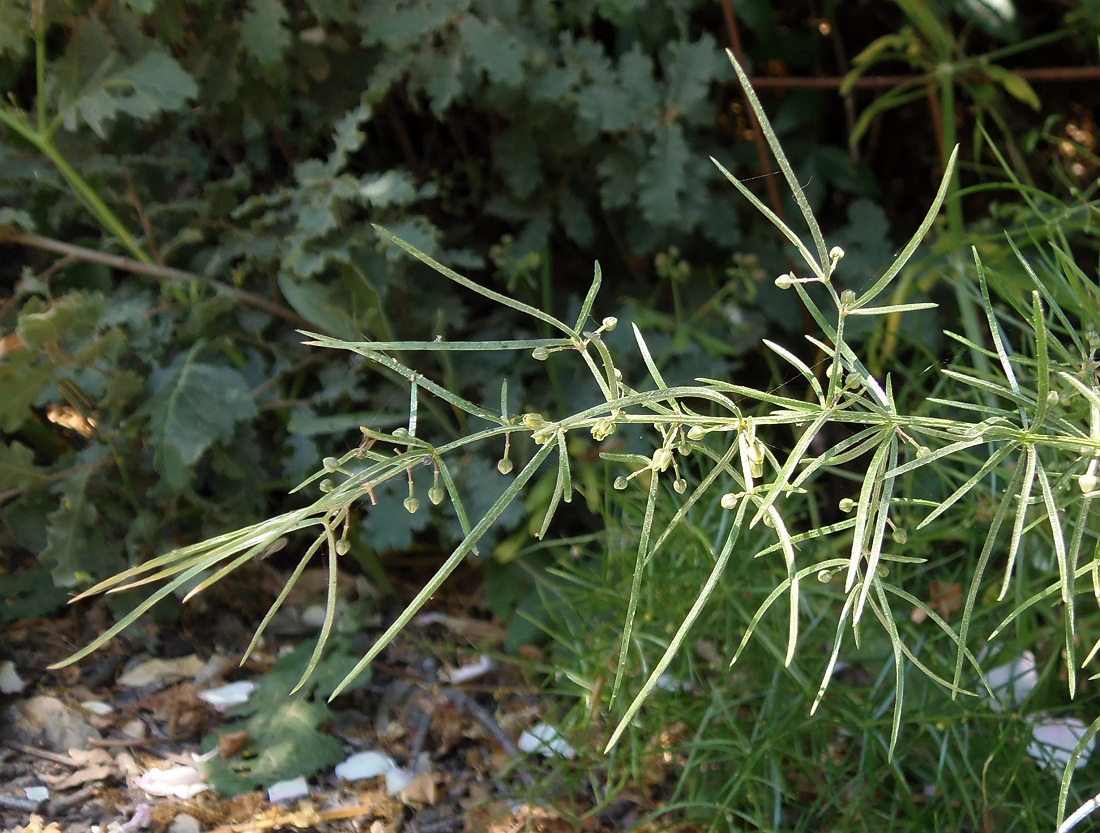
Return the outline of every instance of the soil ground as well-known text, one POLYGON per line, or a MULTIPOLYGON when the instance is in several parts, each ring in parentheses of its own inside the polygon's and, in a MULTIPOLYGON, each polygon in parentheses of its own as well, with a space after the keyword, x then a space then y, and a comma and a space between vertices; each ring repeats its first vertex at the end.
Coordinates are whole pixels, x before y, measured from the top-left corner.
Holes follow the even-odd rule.
MULTIPOLYGON (((151 831, 240 833, 284 829, 432 833, 583 830, 592 833, 631 829, 645 807, 626 798, 583 818, 592 800, 582 794, 527 801, 520 797, 550 762, 518 751, 516 741, 552 707, 537 683, 500 652, 504 628, 486 618, 476 600, 450 594, 445 608, 404 632, 374 665, 368 684, 331 702, 332 716, 320 730, 350 755, 370 749, 391 757, 409 781, 398 790, 384 777, 344 780, 328 765, 307 779, 308 795, 279 802, 259 790, 229 797, 210 788, 187 797, 187 783, 150 793, 149 771, 193 774, 202 740, 232 718, 199 695, 233 680, 261 681, 279 655, 314 638, 305 632, 269 638, 242 666, 240 662, 259 618, 243 598, 270 596, 262 592, 239 596, 240 605, 214 599, 166 623, 143 622, 80 663, 57 670, 48 668, 103 631, 113 620, 102 598, 62 611, 56 616, 5 625, 0 659, 16 677, 6 679, 0 731, 0 830, 40 833, 151 831), (455 671, 490 656, 487 672, 459 683, 455 671), (570 820, 555 810, 555 803, 570 807, 570 820)), ((278 587, 283 576, 271 567, 258 567, 251 579, 259 587, 278 587)), ((395 600, 376 618, 379 625, 399 609, 395 600)), ((224 738, 217 754, 238 754, 224 738)), ((373 627, 362 634, 363 649, 378 632, 373 627)))

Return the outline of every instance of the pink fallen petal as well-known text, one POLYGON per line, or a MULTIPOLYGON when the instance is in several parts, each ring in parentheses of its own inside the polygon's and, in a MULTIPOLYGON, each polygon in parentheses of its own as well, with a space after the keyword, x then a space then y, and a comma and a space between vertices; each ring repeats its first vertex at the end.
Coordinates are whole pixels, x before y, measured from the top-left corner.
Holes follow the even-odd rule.
POLYGON ((186 799, 211 788, 202 779, 201 773, 193 767, 183 766, 171 768, 147 771, 135 782, 138 788, 151 795, 186 799))
POLYGON ((153 821, 151 810, 151 805, 147 803, 139 803, 134 809, 132 817, 126 822, 121 825, 119 829, 127 831, 143 829, 152 825, 153 821))

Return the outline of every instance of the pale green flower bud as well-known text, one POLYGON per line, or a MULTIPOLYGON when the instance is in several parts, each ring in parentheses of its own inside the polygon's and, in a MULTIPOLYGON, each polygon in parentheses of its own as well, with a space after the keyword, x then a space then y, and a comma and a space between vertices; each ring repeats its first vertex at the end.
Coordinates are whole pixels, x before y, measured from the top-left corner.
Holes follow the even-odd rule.
POLYGON ((672 462, 673 456, 669 450, 664 448, 658 448, 654 452, 650 466, 654 471, 662 472, 668 469, 672 462))
POLYGON ((592 426, 590 430, 591 434, 595 440, 602 441, 615 432, 617 428, 615 421, 610 417, 603 417, 598 419, 592 426))

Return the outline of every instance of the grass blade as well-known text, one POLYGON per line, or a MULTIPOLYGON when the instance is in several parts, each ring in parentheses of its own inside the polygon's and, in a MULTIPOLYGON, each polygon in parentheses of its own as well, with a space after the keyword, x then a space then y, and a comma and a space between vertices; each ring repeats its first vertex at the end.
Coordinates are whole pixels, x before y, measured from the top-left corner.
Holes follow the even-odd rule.
POLYGON ((1004 445, 996 450, 979 469, 976 473, 960 486, 917 525, 916 529, 920 530, 947 511, 969 492, 1004 460, 1015 448, 1010 445, 1004 445))
POLYGON ((1051 372, 1049 350, 1049 335, 1039 293, 1035 290, 1032 294, 1033 306, 1033 317, 1032 321, 1034 329, 1036 346, 1035 359, 1036 399, 1037 403, 1032 425, 1032 429, 1037 429, 1045 420, 1047 411, 1050 405, 1050 378, 1051 372))
POLYGON ((858 297, 852 308, 856 309, 865 307, 887 287, 910 259, 927 233, 939 212, 949 189, 957 159, 959 149, 956 144, 947 162, 937 193, 919 227, 884 274, 866 291, 858 297))
POLYGON ((639 541, 628 606, 624 624, 616 673, 611 694, 612 702, 616 698, 625 674, 627 655, 629 651, 638 604, 640 597, 643 571, 646 563, 650 537, 656 506, 656 501, 659 488, 659 479, 657 471, 651 471, 650 482, 639 541))
POLYGON ((1038 462, 1038 456, 1034 444, 1027 444, 1025 448, 1025 464, 1024 477, 1018 499, 1018 504, 1008 551, 1004 577, 997 601, 1003 600, 1009 587, 1015 562, 1020 546, 1032 489, 1035 479, 1038 462))
POLYGON ((1064 614, 1065 626, 1064 630, 1067 682, 1071 699, 1076 693, 1076 624, 1074 616, 1074 599, 1072 593, 1072 581, 1060 515, 1045 469, 1040 460, 1037 466, 1037 474, 1042 498, 1047 514, 1056 561, 1058 568, 1062 601, 1065 606, 1064 614))
POLYGON ((843 634, 850 615, 856 594, 850 592, 846 597, 837 622, 836 632, 825 671, 809 713, 811 715, 815 714, 825 694, 832 679, 834 670, 839 657, 839 651, 843 643, 843 634))
POLYGON ((1000 326, 996 319, 996 314, 991 301, 985 270, 975 246, 972 251, 976 269, 978 274, 983 308, 1002 370, 1013 394, 1020 398, 1020 387, 1004 344, 1000 326))
POLYGON ((876 465, 874 461, 868 471, 870 477, 877 481, 878 497, 874 512, 875 518, 875 527, 869 540, 870 545, 866 557, 865 578, 859 599, 853 612, 853 625, 858 625, 871 587, 880 585, 877 573, 882 545, 889 516, 895 478, 880 473, 883 467, 892 468, 896 465, 898 447, 896 434, 892 434, 884 447, 888 453, 876 465))
POLYGON ((795 247, 817 278, 824 281, 824 274, 823 269, 796 233, 751 191, 719 162, 712 156, 711 161, 719 170, 758 211, 795 247))
POLYGON ((746 73, 736 59, 732 51, 727 49, 726 54, 736 72, 745 94, 758 119, 762 131, 787 183, 789 189, 804 219, 816 247, 818 256, 816 265, 811 257, 807 260, 818 277, 825 281, 829 279, 828 267, 829 257, 823 234, 806 198, 804 190, 793 170, 767 116, 765 109, 758 99, 746 73))
POLYGON ((598 293, 602 284, 602 271, 599 262, 595 261, 593 279, 582 304, 574 330, 578 333, 583 331, 590 316, 598 293))
POLYGON ((463 287, 493 301, 551 325, 573 339, 579 339, 578 333, 553 316, 539 309, 494 291, 460 275, 396 236, 380 225, 372 224, 373 228, 382 236, 440 274, 463 287))
POLYGON ((863 558, 868 526, 874 511, 875 495, 878 489, 878 480, 875 474, 880 471, 890 449, 891 439, 884 436, 882 441, 876 450, 864 477, 857 503, 852 547, 849 562, 849 567, 845 583, 845 593, 850 592, 855 584, 859 567, 863 558))
POLYGON ((768 339, 762 339, 762 343, 797 369, 810 385, 822 406, 825 404, 825 397, 817 378, 809 367, 798 357, 793 353, 780 345, 768 339))

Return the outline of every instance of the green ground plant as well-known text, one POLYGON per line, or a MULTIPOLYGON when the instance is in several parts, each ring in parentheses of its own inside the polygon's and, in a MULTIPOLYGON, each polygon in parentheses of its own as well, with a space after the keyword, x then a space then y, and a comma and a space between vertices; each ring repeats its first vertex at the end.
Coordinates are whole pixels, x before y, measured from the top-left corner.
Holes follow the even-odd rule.
MULTIPOLYGON (((799 235, 720 164, 717 169, 782 233, 793 264, 775 283, 798 298, 819 331, 804 338, 821 363, 801 359, 802 345, 764 342, 784 369, 781 387, 758 388, 721 378, 669 386, 640 329, 633 327, 633 345, 650 378, 644 385, 627 377, 608 341, 618 322, 610 316, 591 326, 601 282, 599 266, 580 308, 566 320, 468 279, 381 228, 379 234, 459 287, 528 317, 557 336, 475 341, 350 341, 310 332, 308 345, 352 352, 407 386, 408 419, 390 431, 363 424, 361 446, 325 461, 297 490, 315 496, 308 506, 161 556, 94 586, 85 595, 163 582, 141 605, 67 662, 75 662, 128 627, 159 601, 176 593, 194 596, 286 537, 304 532, 313 541, 256 634, 254 646, 300 573, 319 552, 327 558, 332 583, 325 625, 298 684, 302 686, 320 661, 335 619, 337 565, 349 551, 357 515, 386 484, 400 484, 409 516, 448 503, 464 535, 444 564, 347 676, 346 683, 367 667, 538 480, 553 482, 535 538, 545 537, 557 512, 577 496, 626 508, 599 548, 607 567, 559 568, 556 575, 603 598, 625 594, 619 621, 600 617, 604 646, 619 646, 573 681, 595 705, 615 710, 605 750, 637 767, 638 740, 647 702, 659 701, 672 670, 692 679, 699 656, 734 657, 724 696, 705 705, 692 738, 668 741, 685 766, 674 807, 722 806, 725 820, 807 829, 813 815, 792 819, 789 803, 810 790, 803 775, 826 755, 858 757, 855 773, 891 772, 898 804, 878 806, 882 793, 864 784, 855 795, 865 822, 901 819, 979 821, 988 804, 969 789, 962 807, 917 801, 913 785, 982 778, 981 754, 990 741, 972 734, 973 704, 994 693, 980 639, 1000 648, 1042 638, 1049 671, 1071 700, 1085 685, 1079 666, 1097 650, 1083 648, 1084 624, 1097 618, 1091 597, 1100 596, 1100 547, 1094 510, 1100 462, 1100 393, 1096 288, 1055 240, 1034 266, 1017 248, 1015 272, 990 274, 976 248, 970 253, 973 281, 959 291, 982 313, 981 330, 954 337, 960 358, 923 387, 871 370, 847 335, 862 322, 896 316, 910 321, 936 306, 928 300, 882 303, 933 224, 947 196, 955 154, 921 225, 880 276, 843 275, 844 250, 830 246, 743 70, 731 57, 807 230, 799 235), (498 404, 482 405, 428 378, 407 359, 428 350, 451 354, 522 351, 549 366, 576 358, 589 373, 590 402, 562 415, 512 411, 506 382, 498 404), (507 485, 484 510, 470 511, 481 496, 455 482, 454 461, 476 444, 492 447, 507 485), (676 607, 652 577, 687 558, 696 599, 668 631, 653 633, 652 621, 676 607), (574 473, 582 441, 599 443, 614 474, 604 496, 579 491, 574 473), (470 422, 469 432, 450 442, 429 443, 422 422, 433 398, 470 422), (961 587, 961 613, 953 626, 925 584, 932 579, 961 587), (872 669, 859 698, 845 690, 842 672, 872 669), (725 733, 753 756, 740 766, 716 743, 725 733), (995 290, 1022 280, 1029 288, 1004 310, 995 290), (840 689, 830 721, 798 731, 840 689), (751 656, 755 673, 739 695, 740 668, 751 656), (981 535, 958 531, 959 516, 980 524, 981 535), (746 712, 758 718, 751 732, 733 726, 746 712), (722 634, 721 643, 701 652, 698 638, 722 634), (789 739, 781 755, 762 755, 789 739)), ((826 816, 852 793, 818 790, 809 801, 826 816)), ((1064 816, 1075 757, 1064 766, 1057 816, 1064 816)), ((561 616, 560 594, 544 590, 550 628, 561 616)), ((1022 724, 1014 723, 993 745, 1020 741, 1022 724)), ((1082 735, 1073 756, 1079 756, 1099 727, 1099 720, 1082 735)), ((565 649, 579 638, 563 627, 553 633, 565 649)), ((1032 797, 1024 829, 1039 829, 1032 797)), ((996 774, 1020 785, 1013 770, 996 774)))

